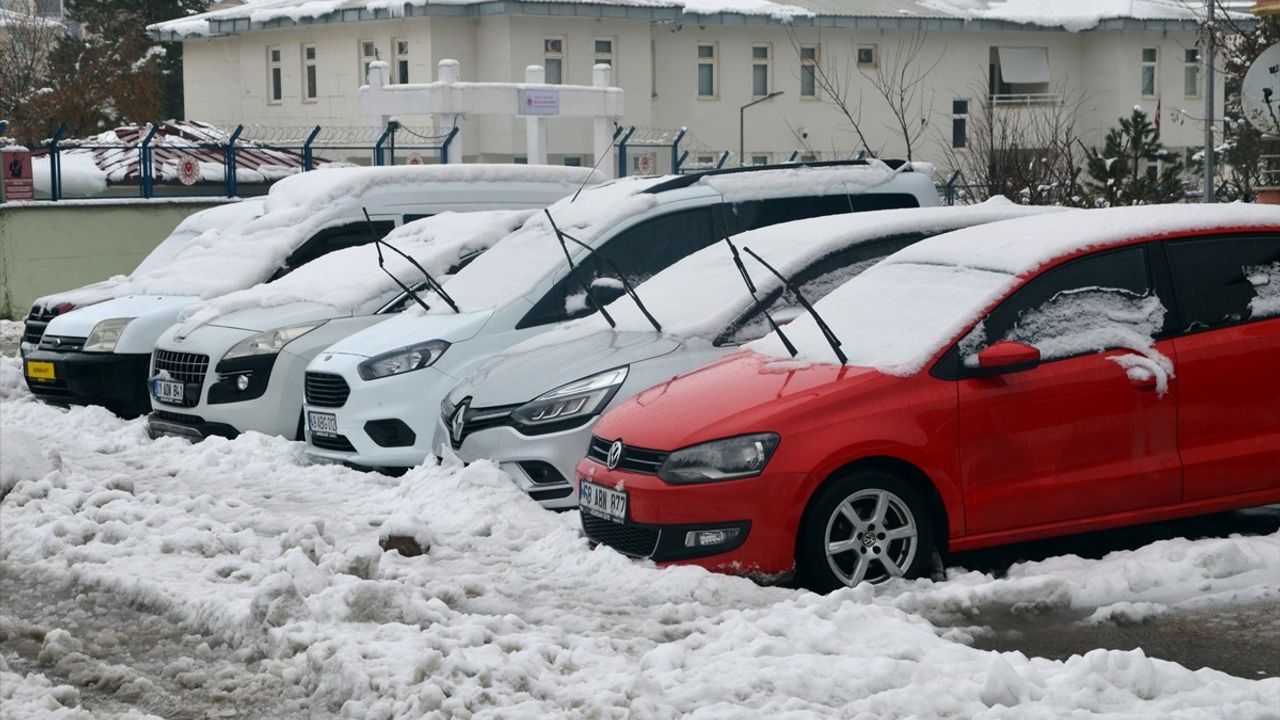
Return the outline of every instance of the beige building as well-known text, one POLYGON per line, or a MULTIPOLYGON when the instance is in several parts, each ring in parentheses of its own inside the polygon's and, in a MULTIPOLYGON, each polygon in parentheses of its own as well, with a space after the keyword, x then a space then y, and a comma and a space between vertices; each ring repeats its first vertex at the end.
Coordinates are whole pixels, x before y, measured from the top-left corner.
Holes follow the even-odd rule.
MULTIPOLYGON (((914 137, 913 157, 940 165, 969 143, 976 113, 1036 115, 1068 101, 1082 139, 1093 144, 1136 105, 1159 115, 1163 141, 1173 149, 1192 148, 1202 143, 1203 86, 1195 8, 1173 0, 1116 1, 1114 13, 1075 14, 1070 3, 1045 0, 799 0, 786 5, 765 0, 654 0, 567 2, 504 0, 388 3, 384 0, 232 0, 203 15, 151 27, 156 38, 183 41, 186 116, 223 125, 353 127, 373 124, 358 114, 357 94, 370 60, 386 60, 394 83, 431 82, 440 59, 458 59, 464 81, 522 82, 528 64, 544 65, 548 83, 591 84, 593 64, 608 63, 627 100, 620 124, 666 140, 686 126, 690 164, 717 160, 725 150, 749 163, 782 162, 795 154, 845 158, 865 149, 881 157, 902 157, 907 149, 898 114, 914 137), (896 92, 918 75, 921 80, 896 114, 876 89, 876 78, 886 78, 896 92), (833 95, 842 95, 862 134, 836 106, 833 95)), ((509 161, 524 155, 524 121, 516 117, 480 116, 461 119, 466 161, 509 161)), ((550 123, 550 161, 592 164, 590 121, 566 119, 550 123)), ((670 169, 670 152, 651 147, 630 153, 631 171, 670 169)), ((398 118, 408 127, 442 126, 442 118, 398 118)))

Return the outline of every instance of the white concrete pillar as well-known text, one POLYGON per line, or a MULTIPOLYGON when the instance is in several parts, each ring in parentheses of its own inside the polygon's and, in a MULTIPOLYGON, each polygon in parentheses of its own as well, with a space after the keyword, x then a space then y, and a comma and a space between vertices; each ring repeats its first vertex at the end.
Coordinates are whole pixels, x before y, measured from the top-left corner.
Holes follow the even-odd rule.
MULTIPOLYGON (((614 127, 613 118, 598 116, 593 119, 593 148, 594 158, 599 171, 607 178, 617 177, 616 156, 612 144, 612 140, 614 127)), ((604 88, 610 87, 612 70, 610 65, 601 63, 593 66, 593 87, 604 88)))
MULTIPOLYGON (((547 165, 547 122, 545 117, 532 115, 527 115, 526 120, 526 152, 528 165, 547 165)), ((545 85, 545 70, 543 66, 531 64, 525 68, 525 83, 532 85, 545 85)))
MULTIPOLYGON (((459 123, 461 115, 451 115, 451 127, 458 127, 459 131, 454 137, 449 147, 448 156, 448 164, 463 164, 464 136, 459 123)), ((449 84, 460 82, 460 63, 455 59, 446 58, 439 61, 437 72, 437 82, 449 84)))

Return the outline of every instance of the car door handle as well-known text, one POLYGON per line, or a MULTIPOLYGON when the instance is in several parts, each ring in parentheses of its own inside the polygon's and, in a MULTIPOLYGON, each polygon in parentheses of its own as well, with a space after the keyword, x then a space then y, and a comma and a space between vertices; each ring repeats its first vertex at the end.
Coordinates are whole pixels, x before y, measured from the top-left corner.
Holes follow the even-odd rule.
POLYGON ((1135 378, 1129 377, 1130 385, 1137 390, 1150 391, 1155 390, 1158 384, 1158 380, 1154 374, 1146 373, 1144 377, 1135 378))

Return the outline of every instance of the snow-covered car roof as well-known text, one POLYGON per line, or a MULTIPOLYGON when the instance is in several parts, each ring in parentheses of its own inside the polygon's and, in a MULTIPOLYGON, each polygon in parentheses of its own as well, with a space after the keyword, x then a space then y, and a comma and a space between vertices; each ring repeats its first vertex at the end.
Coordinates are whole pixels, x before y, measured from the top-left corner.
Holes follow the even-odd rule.
MULTIPOLYGON (((540 279, 566 263, 563 251, 545 213, 538 213, 519 229, 459 273, 445 287, 463 310, 484 310, 504 304, 529 292, 540 279)), ((903 174, 874 159, 865 164, 834 167, 792 167, 745 172, 740 174, 706 175, 678 189, 693 188, 723 196, 726 201, 739 202, 762 198, 866 192, 891 182, 903 174)), ((547 208, 560 230, 587 244, 593 244, 606 231, 626 219, 643 213, 655 206, 661 193, 655 191, 680 176, 664 176, 644 178, 626 178, 583 190, 576 198, 566 197, 547 208)), ((586 252, 570 243, 569 253, 577 258, 586 252)))
MULTIPOLYGON (((849 356, 848 364, 875 368, 889 375, 912 375, 976 321, 979 315, 1011 291, 1023 277, 1060 258, 1137 238, 1152 238, 1204 231, 1261 228, 1280 229, 1280 215, 1273 206, 1238 204, 1191 204, 1159 205, 1081 211, 1059 216, 1018 218, 938 235, 903 249, 840 287, 815 304, 849 356)), ((832 351, 811 317, 803 316, 787 325, 785 332, 799 351, 798 360, 833 363, 832 351)), ((791 358, 775 333, 747 345, 752 350, 782 358, 791 358)))
MULTIPOLYGON (((341 313, 352 313, 399 290, 399 286, 378 266, 378 249, 372 244, 347 248, 329 253, 272 282, 260 284, 184 308, 179 317, 181 335, 239 310, 276 307, 296 302, 314 302, 326 305, 341 313)), ((518 227, 536 211, 523 209, 458 213, 447 212, 405 224, 386 236, 386 242, 415 260, 435 278, 443 282, 448 272, 467 256, 485 251, 518 227)), ((382 251, 387 270, 411 287, 423 280, 422 275, 410 262, 391 250, 382 251)))
MULTIPOLYGON (((912 233, 935 234, 982 223, 1065 210, 1059 207, 1036 207, 1017 205, 1001 197, 973 206, 894 209, 828 216, 792 221, 741 233, 732 239, 742 252, 743 262, 762 299, 781 286, 776 277, 744 252, 747 248, 757 253, 784 275, 790 278, 827 256, 865 242, 912 233)), ((752 301, 726 243, 720 242, 698 251, 641 283, 635 291, 667 333, 683 337, 701 337, 714 341, 752 301)), ((630 298, 623 296, 605 307, 622 331, 647 331, 653 328, 630 298)), ((598 313, 573 323, 589 333, 609 327, 598 313)))
POLYGON ((521 183, 525 182, 560 183, 573 187, 594 177, 590 169, 550 166, 475 164, 354 168, 324 168, 283 179, 272 186, 266 198, 262 215, 218 230, 210 230, 189 243, 172 261, 151 271, 131 276, 117 287, 116 296, 133 294, 194 295, 210 299, 267 280, 299 246, 318 232, 357 221, 370 194, 384 187, 411 192, 418 187, 424 193, 441 184, 521 183))

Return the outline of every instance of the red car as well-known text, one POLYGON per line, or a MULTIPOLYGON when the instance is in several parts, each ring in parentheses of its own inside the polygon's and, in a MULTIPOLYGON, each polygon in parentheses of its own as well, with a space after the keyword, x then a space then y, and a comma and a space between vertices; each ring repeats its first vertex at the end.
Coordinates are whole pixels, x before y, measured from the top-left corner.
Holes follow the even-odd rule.
POLYGON ((933 555, 1280 501, 1280 208, 1236 204, 1147 206, 1017 219, 936 236, 903 250, 825 297, 811 314, 733 355, 644 392, 601 418, 587 457, 575 469, 585 534, 630 555, 767 578, 791 575, 815 590, 928 573, 933 555))

